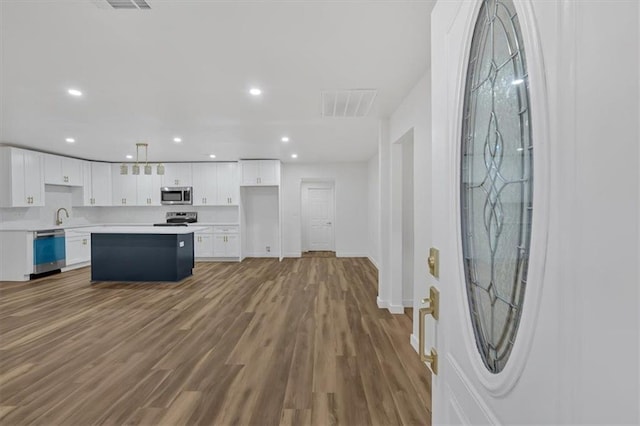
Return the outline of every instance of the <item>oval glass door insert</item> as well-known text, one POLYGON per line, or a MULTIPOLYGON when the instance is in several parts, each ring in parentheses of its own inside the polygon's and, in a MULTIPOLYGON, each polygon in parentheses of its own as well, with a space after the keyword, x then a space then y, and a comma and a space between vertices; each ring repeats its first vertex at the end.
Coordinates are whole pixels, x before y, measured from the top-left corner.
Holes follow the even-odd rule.
POLYGON ((461 171, 461 206, 462 242, 466 289, 476 343, 484 364, 491 373, 498 373, 504 369, 515 343, 526 290, 531 233, 533 177, 533 149, 531 136, 528 77, 521 30, 513 2, 509 0, 483 0, 473 35, 465 86, 462 130, 461 171))

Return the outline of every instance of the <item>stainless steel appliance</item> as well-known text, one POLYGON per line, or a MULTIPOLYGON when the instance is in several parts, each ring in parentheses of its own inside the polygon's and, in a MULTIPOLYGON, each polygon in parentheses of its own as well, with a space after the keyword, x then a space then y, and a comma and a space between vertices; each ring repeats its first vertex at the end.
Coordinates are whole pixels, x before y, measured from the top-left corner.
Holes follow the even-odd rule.
POLYGON ((60 269, 66 266, 65 239, 64 229, 54 229, 52 230, 43 230, 34 232, 33 251, 34 274, 38 274, 55 270, 60 269))
POLYGON ((161 204, 166 205, 192 205, 192 187, 161 187, 161 204))
POLYGON ((166 222, 154 224, 154 226, 188 226, 189 223, 197 223, 197 212, 166 212, 166 222))

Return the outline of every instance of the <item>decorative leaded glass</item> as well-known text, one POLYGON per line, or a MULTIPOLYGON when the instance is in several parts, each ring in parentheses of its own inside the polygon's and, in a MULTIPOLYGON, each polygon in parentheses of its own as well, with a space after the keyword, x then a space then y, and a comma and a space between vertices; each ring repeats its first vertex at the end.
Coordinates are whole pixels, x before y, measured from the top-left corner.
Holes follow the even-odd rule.
POLYGON ((464 265, 468 300, 477 347, 488 370, 494 373, 502 371, 507 362, 515 341, 522 309, 526 286, 531 234, 533 175, 533 165, 527 68, 521 30, 512 0, 483 0, 473 36, 466 81, 463 122, 461 168, 461 213, 464 265))

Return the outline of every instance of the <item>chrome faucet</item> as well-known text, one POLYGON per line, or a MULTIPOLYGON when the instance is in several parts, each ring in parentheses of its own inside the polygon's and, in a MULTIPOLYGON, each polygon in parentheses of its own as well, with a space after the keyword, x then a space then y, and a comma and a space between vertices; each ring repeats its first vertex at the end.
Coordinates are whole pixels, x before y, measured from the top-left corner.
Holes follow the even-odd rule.
POLYGON ((66 208, 62 207, 64 208, 59 208, 56 213, 56 225, 61 225, 63 222, 61 218, 60 217, 60 212, 63 211, 65 212, 67 218, 69 218, 69 214, 66 208))

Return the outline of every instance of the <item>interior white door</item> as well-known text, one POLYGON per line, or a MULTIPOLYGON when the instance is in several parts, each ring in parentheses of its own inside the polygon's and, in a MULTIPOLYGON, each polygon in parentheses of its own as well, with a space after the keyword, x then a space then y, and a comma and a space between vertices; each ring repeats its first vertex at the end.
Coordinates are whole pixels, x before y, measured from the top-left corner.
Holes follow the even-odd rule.
POLYGON ((305 187, 306 193, 306 197, 302 197, 306 202, 306 222, 304 231, 306 244, 307 249, 313 251, 334 251, 334 193, 333 186, 329 184, 313 184, 305 187))

